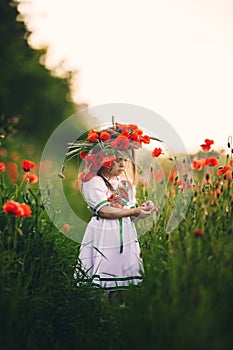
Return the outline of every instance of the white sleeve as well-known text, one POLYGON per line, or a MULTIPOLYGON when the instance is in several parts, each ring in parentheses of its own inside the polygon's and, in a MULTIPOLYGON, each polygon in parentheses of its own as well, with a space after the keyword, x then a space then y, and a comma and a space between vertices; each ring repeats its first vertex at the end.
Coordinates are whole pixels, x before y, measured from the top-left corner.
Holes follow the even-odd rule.
POLYGON ((107 197, 108 197, 108 189, 102 178, 98 176, 94 176, 90 181, 86 182, 83 183, 83 194, 86 201, 90 208, 97 213, 104 205, 109 204, 107 197))
POLYGON ((131 184, 131 182, 130 181, 126 181, 128 182, 128 186, 129 200, 129 206, 131 207, 136 206, 136 190, 135 185, 131 184))

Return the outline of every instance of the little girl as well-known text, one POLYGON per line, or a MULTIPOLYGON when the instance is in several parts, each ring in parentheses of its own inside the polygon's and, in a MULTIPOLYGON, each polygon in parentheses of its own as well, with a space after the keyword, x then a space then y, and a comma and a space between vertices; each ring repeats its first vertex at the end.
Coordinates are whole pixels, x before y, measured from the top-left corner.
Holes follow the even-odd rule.
POLYGON ((134 221, 147 217, 153 210, 153 203, 149 201, 140 206, 136 207, 135 190, 135 184, 127 178, 127 169, 131 168, 135 179, 136 167, 129 158, 133 159, 134 150, 136 146, 135 139, 133 143, 129 137, 132 133, 126 134, 121 125, 98 133, 98 143, 100 140, 101 135, 107 139, 107 151, 111 145, 118 145, 118 148, 114 148, 114 155, 99 155, 103 151, 103 147, 99 148, 99 143, 91 152, 91 159, 90 153, 80 156, 86 161, 88 170, 93 170, 81 175, 83 181, 83 195, 88 205, 93 210, 93 216, 87 226, 82 242, 79 255, 78 263, 75 269, 74 276, 77 280, 78 287, 84 283, 89 282, 94 286, 103 288, 106 290, 111 291, 127 289, 130 284, 136 285, 140 283, 142 279, 143 265, 140 253, 140 249, 136 231, 134 221), (124 132, 130 142, 124 139, 124 132), (96 159, 99 159, 99 166, 97 166, 96 159), (125 143, 123 148, 122 144, 123 139, 125 143))

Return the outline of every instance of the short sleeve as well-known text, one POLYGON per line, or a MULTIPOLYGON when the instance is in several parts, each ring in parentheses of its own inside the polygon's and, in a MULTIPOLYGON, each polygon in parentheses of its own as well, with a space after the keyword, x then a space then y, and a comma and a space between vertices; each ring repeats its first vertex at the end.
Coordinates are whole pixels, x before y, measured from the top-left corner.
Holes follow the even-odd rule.
POLYGON ((93 211, 98 212, 104 205, 109 204, 109 203, 107 199, 108 195, 108 189, 102 178, 98 177, 100 176, 94 176, 90 181, 86 182, 83 183, 83 194, 85 199, 87 203, 93 211))

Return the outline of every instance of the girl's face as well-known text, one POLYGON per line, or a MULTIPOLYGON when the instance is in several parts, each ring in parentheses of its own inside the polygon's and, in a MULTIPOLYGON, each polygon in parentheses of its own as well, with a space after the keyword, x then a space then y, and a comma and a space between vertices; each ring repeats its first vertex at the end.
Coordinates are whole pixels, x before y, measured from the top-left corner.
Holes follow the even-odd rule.
POLYGON ((119 158, 121 157, 117 158, 116 159, 113 164, 111 170, 109 168, 108 172, 109 170, 109 175, 114 176, 119 176, 124 170, 125 172, 125 168, 128 161, 129 161, 128 158, 124 157, 126 158, 119 158))

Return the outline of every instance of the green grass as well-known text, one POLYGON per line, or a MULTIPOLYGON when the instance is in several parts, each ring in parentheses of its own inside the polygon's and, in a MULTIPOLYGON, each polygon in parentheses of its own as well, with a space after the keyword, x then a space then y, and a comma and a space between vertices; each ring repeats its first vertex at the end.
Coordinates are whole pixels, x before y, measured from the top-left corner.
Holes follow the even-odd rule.
POLYGON ((144 349, 165 350, 170 349, 231 350, 233 341, 233 227, 233 200, 231 180, 221 179, 222 192, 219 197, 213 196, 218 178, 213 178, 213 184, 197 183, 189 208, 183 221, 169 235, 164 231, 170 214, 170 205, 174 198, 169 197, 155 226, 140 239, 145 271, 143 282, 139 288, 130 288, 124 295, 124 303, 110 303, 102 290, 94 290, 89 286, 77 288, 72 277, 80 245, 58 232, 48 219, 40 199, 37 185, 30 186, 5 183, 1 192, 3 202, 12 197, 16 200, 28 202, 33 209, 33 217, 22 219, 13 217, 1 212, 0 219, 0 326, 1 349, 55 350, 74 349, 104 349, 113 350, 144 349), (194 229, 201 229, 203 234, 198 237, 194 235, 194 229))

